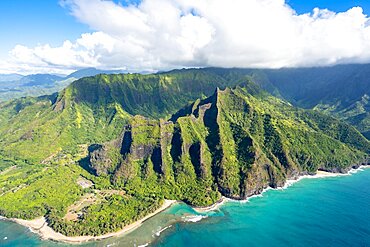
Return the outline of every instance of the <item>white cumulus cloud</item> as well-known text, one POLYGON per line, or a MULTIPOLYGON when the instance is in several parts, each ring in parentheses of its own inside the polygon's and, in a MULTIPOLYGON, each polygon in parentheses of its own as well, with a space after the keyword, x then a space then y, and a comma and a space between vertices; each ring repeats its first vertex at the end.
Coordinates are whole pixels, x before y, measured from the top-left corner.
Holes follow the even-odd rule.
POLYGON ((65 41, 61 47, 51 47, 47 44, 34 47, 16 46, 10 53, 9 61, 0 63, 0 71, 9 65, 14 70, 40 69, 45 70, 70 69, 94 66, 101 68, 127 69, 132 71, 149 70, 164 70, 173 68, 209 66, 234 67, 264 67, 268 68, 314 66, 320 66, 351 62, 361 63, 370 61, 370 20, 363 12, 361 7, 354 7, 344 12, 336 13, 329 10, 316 8, 310 13, 299 15, 283 0, 144 0, 139 4, 125 6, 107 0, 63 0, 59 2, 79 21, 86 24, 96 32, 83 34, 76 41, 65 41))

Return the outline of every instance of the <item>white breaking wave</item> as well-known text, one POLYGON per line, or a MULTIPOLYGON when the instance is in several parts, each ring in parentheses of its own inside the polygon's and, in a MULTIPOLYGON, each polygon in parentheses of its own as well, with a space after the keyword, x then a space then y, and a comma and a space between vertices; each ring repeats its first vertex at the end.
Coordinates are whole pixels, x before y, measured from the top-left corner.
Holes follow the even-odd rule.
POLYGON ((182 217, 182 218, 184 222, 198 222, 205 218, 209 217, 208 216, 196 215, 192 215, 190 216, 186 216, 182 217))
POLYGON ((150 244, 149 243, 145 243, 147 244, 140 245, 137 247, 146 247, 150 244))
POLYGON ((158 236, 156 237, 160 236, 161 233, 167 229, 172 227, 172 225, 165 227, 164 228, 159 230, 152 235, 152 237, 158 236))
POLYGON ((275 188, 269 187, 263 189, 261 193, 256 195, 249 196, 247 199, 243 200, 236 200, 228 198, 225 199, 225 202, 232 202, 247 203, 252 198, 259 197, 263 197, 263 195, 266 191, 271 190, 284 190, 296 183, 302 180, 307 178, 309 179, 326 178, 342 176, 349 176, 358 172, 363 171, 367 168, 370 168, 370 166, 361 166, 355 169, 353 168, 346 173, 334 173, 322 175, 323 174, 309 175, 303 175, 297 178, 298 179, 293 179, 287 180, 283 186, 275 188))

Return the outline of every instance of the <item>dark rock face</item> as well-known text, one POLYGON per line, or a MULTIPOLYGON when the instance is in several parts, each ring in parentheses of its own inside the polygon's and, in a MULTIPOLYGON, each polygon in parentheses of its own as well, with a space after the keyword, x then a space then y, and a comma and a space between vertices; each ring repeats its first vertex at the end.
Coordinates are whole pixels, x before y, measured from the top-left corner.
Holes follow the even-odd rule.
POLYGON ((162 163, 162 151, 160 147, 155 147, 153 150, 150 158, 153 164, 153 168, 155 172, 161 175, 165 174, 164 173, 164 171, 162 163))
POLYGON ((285 182, 279 175, 276 168, 274 166, 270 165, 266 165, 266 169, 269 177, 269 186, 273 188, 277 188, 283 186, 285 182))
POLYGON ((125 158, 130 151, 132 142, 132 137, 131 128, 130 130, 129 128, 125 130, 123 136, 121 148, 121 153, 125 158))
POLYGON ((94 173, 99 176, 102 175, 107 175, 109 167, 111 167, 112 163, 107 154, 107 149, 102 145, 96 145, 93 149, 89 154, 89 166, 94 173))
POLYGON ((352 169, 357 169, 361 166, 366 166, 370 165, 370 164, 367 158, 366 158, 361 162, 357 163, 347 167, 337 167, 333 165, 329 166, 320 167, 319 170, 320 170, 333 173, 347 173, 352 169))
POLYGON ((154 146, 150 145, 136 145, 131 147, 130 152, 132 156, 133 159, 148 159, 148 157, 150 157, 153 152, 154 148, 154 146))
POLYGON ((201 161, 201 146, 199 142, 196 142, 189 147, 189 152, 191 160, 192 165, 193 164, 195 172, 198 178, 199 177, 203 177, 206 171, 202 170, 201 161))
POLYGON ((241 197, 243 199, 245 199, 250 196, 260 194, 263 190, 264 189, 268 187, 269 180, 265 170, 262 170, 265 168, 262 166, 255 165, 251 168, 251 172, 246 174, 246 177, 244 185, 245 185, 245 190, 242 190, 241 197))
POLYGON ((171 150, 170 153, 173 161, 176 162, 180 162, 181 160, 182 151, 181 146, 182 148, 182 142, 180 130, 177 128, 176 127, 172 136, 171 146, 171 150))
POLYGON ((53 110, 56 112, 60 112, 64 110, 66 106, 66 104, 64 96, 61 96, 61 98, 58 97, 54 103, 53 106, 53 110))

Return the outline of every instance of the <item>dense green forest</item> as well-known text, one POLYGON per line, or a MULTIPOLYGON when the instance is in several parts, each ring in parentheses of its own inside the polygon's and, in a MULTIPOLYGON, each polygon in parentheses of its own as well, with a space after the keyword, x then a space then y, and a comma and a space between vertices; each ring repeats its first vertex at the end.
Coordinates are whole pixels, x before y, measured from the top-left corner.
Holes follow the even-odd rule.
MULTIPOLYGON (((223 196, 240 199, 259 193, 265 188, 282 186, 286 180, 304 174, 313 174, 319 169, 335 172, 347 172, 351 167, 361 165, 370 150, 370 142, 356 129, 350 125, 318 111, 299 109, 288 102, 265 91, 269 84, 254 70, 222 69, 211 68, 182 70, 148 75, 132 74, 107 75, 103 74, 78 80, 60 92, 49 96, 22 98, 0 104, 0 215, 29 219, 45 216, 50 226, 55 230, 69 236, 84 235, 97 235, 115 231, 157 209, 165 199, 181 200, 191 205, 204 206, 211 205, 223 196)), ((278 96, 280 90, 269 90, 278 96)))

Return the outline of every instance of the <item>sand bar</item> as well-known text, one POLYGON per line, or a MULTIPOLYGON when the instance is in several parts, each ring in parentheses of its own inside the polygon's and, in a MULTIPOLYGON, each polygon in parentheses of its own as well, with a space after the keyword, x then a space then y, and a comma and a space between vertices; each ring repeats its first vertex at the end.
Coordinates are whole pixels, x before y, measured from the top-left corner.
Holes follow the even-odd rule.
POLYGON ((213 204, 209 206, 205 207, 192 207, 195 211, 199 213, 203 213, 211 211, 215 211, 215 210, 219 209, 219 207, 227 201, 229 200, 229 199, 223 196, 222 196, 220 200, 213 204))

